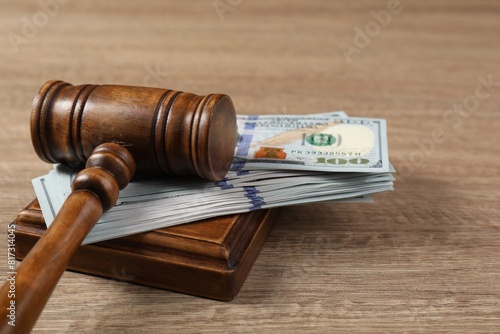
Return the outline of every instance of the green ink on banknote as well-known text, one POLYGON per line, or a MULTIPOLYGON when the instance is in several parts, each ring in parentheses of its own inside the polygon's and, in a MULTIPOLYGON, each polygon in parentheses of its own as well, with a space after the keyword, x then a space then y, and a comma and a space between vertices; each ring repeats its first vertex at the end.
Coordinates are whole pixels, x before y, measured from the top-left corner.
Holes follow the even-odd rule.
POLYGON ((333 135, 320 133, 316 133, 306 137, 306 142, 314 146, 330 146, 336 143, 336 139, 333 135))

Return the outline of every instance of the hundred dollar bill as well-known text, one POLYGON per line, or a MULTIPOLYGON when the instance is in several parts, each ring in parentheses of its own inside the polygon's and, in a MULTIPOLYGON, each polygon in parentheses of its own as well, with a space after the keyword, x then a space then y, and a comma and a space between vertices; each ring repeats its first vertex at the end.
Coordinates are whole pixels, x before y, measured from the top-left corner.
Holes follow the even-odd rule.
MULTIPOLYGON (((373 174, 355 173, 324 173, 301 171, 246 171, 242 172, 230 172, 224 180, 215 182, 184 177, 152 179, 132 182, 121 192, 115 207, 104 214, 83 243, 90 243, 146 231, 152 229, 176 225, 210 217, 251 211, 256 209, 317 202, 344 201, 366 202, 370 200, 369 195, 375 193, 392 189, 393 177, 388 173, 373 174)), ((48 174, 32 180, 47 226, 51 224, 71 190, 71 184, 77 171, 56 165, 48 174)))
MULTIPOLYGON (((372 201, 368 195, 383 191, 392 190, 394 178, 382 168, 375 167, 367 173, 355 173, 366 171, 358 168, 371 153, 374 162, 380 154, 383 166, 388 166, 389 172, 395 172, 389 163, 385 163, 387 152, 385 136, 385 122, 379 120, 347 118, 344 112, 330 112, 304 116, 271 115, 255 116, 237 116, 240 138, 236 153, 246 149, 250 152, 252 141, 245 140, 243 136, 251 134, 263 148, 265 143, 272 147, 278 142, 298 135, 293 130, 299 130, 306 144, 291 142, 295 145, 313 147, 318 146, 316 159, 323 158, 324 162, 312 160, 319 166, 326 164, 341 165, 339 170, 312 168, 302 161, 294 162, 289 154, 285 158, 292 167, 285 170, 277 170, 284 162, 269 164, 272 168, 267 169, 261 164, 279 159, 271 156, 257 161, 258 167, 253 170, 247 169, 252 163, 251 159, 236 157, 231 170, 222 181, 215 182, 186 177, 135 180, 122 190, 115 207, 104 215, 83 242, 90 243, 146 231, 152 229, 180 224, 221 215, 246 212, 258 209, 317 202, 351 201, 360 202, 372 201), (354 151, 354 146, 359 154, 353 153, 354 158, 347 156, 346 150, 354 151), (307 140, 317 144, 325 141, 327 145, 314 145, 307 140), (330 173, 338 170, 345 173, 330 173), (352 144, 343 146, 346 141, 352 144), (260 130, 253 134, 251 130, 260 130)), ((48 227, 71 191, 71 184, 77 171, 59 165, 47 174, 32 181, 48 227)))
POLYGON ((340 172, 356 172, 377 173, 390 171, 388 155, 386 123, 384 119, 354 118, 346 118, 331 114, 317 115, 268 115, 260 116, 256 115, 238 116, 238 145, 235 152, 235 161, 232 170, 256 170, 260 169, 281 170, 298 170, 340 172))

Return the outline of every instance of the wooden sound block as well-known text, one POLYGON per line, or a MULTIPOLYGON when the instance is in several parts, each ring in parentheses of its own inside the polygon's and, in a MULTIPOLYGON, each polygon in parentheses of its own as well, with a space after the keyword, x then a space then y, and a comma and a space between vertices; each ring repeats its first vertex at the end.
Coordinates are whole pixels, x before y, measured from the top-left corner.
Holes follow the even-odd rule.
MULTIPOLYGON (((83 246, 79 248, 69 265, 69 270, 195 295, 223 301, 230 301, 237 295, 258 255, 278 214, 277 210, 256 210, 248 213, 224 216, 172 227, 159 229, 143 233, 83 246)), ((16 226, 16 258, 22 260, 30 250, 46 229, 45 223, 37 199, 20 212, 15 222, 16 226)))

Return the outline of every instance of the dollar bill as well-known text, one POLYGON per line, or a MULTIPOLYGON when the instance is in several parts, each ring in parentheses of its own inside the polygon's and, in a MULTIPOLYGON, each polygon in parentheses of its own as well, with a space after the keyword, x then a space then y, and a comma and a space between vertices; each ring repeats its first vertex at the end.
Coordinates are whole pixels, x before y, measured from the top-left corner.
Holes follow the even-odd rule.
MULTIPOLYGON (((121 192, 116 206, 104 215, 83 242, 90 243, 142 232, 152 229, 171 226, 221 215, 240 213, 259 209, 317 202, 350 201, 370 201, 368 195, 392 189, 393 177, 388 173, 375 174, 363 173, 331 173, 263 171, 250 171, 246 172, 230 172, 224 180, 215 182, 185 178, 164 178, 132 182, 121 192)), ((46 175, 34 179, 33 184, 47 225, 50 226, 66 197, 70 194, 71 184, 76 172, 61 166, 57 166, 46 175)))
MULTIPOLYGON (((133 181, 121 192, 116 206, 104 215, 84 240, 84 244, 91 243, 222 215, 241 213, 259 209, 319 202, 371 202, 371 194, 393 189, 393 176, 389 173, 394 171, 387 158, 385 123, 381 120, 348 118, 342 111, 304 116, 274 115, 256 116, 237 116, 240 139, 235 153, 247 150, 247 156, 235 156, 232 169, 223 180, 216 182, 186 177, 175 177, 133 181), (275 147, 277 142, 287 141, 288 146, 283 146, 286 157, 276 164, 277 158, 248 158, 262 147, 275 147), (326 149, 317 149, 316 155, 310 154, 315 160, 300 159, 306 154, 298 155, 288 154, 293 145, 298 146, 302 144, 290 139, 301 135, 311 153, 315 149, 309 140, 326 149), (359 166, 366 160, 374 163, 369 166, 359 166), (252 140, 244 139, 244 135, 251 135, 252 140), (333 150, 336 140, 340 141, 336 144, 337 150, 333 150), (318 158, 324 158, 325 162, 318 162, 318 158), (319 145, 323 140, 329 145, 319 145), (333 165, 323 168, 326 163, 333 165), (335 138, 324 137, 330 135, 335 138)), ((77 172, 57 164, 48 174, 32 180, 47 226, 51 224, 71 190, 71 184, 77 172)))
POLYGON ((238 116, 237 120, 238 128, 238 144, 235 154, 236 161, 232 168, 234 170, 255 170, 259 169, 324 171, 333 172, 356 172, 375 173, 386 172, 390 170, 387 145, 386 122, 382 119, 354 118, 339 117, 334 114, 314 115, 282 115, 262 116, 256 115, 238 116))

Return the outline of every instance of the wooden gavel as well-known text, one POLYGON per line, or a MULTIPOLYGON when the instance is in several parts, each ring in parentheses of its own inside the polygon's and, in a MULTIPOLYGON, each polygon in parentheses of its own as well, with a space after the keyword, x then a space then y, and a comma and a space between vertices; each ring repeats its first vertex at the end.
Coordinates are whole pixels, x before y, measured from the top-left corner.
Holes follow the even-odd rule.
POLYGON ((135 174, 146 175, 195 175, 212 180, 220 180, 226 175, 232 160, 236 143, 236 118, 233 103, 227 95, 215 94, 200 96, 184 92, 154 88, 107 85, 86 85, 76 86, 60 81, 48 81, 40 90, 34 100, 31 118, 31 135, 34 149, 42 160, 53 163, 62 163, 72 167, 86 166, 73 181, 72 191, 51 225, 19 266, 14 277, 14 292, 11 283, 5 282, 0 291, 0 333, 26 333, 31 330, 73 255, 104 212, 112 208, 117 201, 119 190, 124 188, 135 174))

